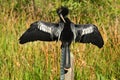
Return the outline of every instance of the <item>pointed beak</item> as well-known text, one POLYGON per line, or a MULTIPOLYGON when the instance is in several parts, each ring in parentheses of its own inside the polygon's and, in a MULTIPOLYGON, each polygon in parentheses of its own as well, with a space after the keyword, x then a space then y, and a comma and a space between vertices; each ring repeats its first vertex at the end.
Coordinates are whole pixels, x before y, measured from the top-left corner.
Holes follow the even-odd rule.
POLYGON ((66 22, 63 16, 62 15, 61 13, 60 15, 61 19, 66 23, 66 22))

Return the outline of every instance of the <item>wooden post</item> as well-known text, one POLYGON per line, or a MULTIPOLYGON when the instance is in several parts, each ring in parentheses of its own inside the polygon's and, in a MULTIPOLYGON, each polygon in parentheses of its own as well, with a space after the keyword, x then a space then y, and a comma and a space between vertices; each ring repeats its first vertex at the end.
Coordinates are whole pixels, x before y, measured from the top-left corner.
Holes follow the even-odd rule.
POLYGON ((65 80, 74 80, 74 57, 72 53, 70 53, 70 58, 71 64, 71 68, 69 68, 67 73, 65 75, 65 80))

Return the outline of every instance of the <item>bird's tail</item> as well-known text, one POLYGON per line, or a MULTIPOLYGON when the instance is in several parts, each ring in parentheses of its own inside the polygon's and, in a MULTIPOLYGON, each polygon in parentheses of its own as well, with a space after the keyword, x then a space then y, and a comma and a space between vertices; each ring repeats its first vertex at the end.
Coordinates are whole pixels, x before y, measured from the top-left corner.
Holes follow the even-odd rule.
POLYGON ((63 59, 62 63, 63 61, 63 66, 65 70, 69 69, 71 67, 70 58, 70 51, 69 46, 65 46, 63 47, 62 48, 62 59, 63 57, 62 61, 63 59))

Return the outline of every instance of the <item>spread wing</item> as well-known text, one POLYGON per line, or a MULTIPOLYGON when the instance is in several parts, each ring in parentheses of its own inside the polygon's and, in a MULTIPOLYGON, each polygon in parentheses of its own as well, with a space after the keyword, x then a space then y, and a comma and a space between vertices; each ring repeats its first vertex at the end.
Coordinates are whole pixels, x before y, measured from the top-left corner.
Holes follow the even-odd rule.
POLYGON ((60 30, 62 29, 59 29, 59 24, 54 23, 50 23, 41 21, 38 21, 33 23, 29 26, 31 27, 27 29, 22 35, 19 39, 20 44, 23 44, 27 42, 39 40, 42 41, 53 41, 58 40, 59 32, 62 32, 60 30))
POLYGON ((86 43, 91 43, 99 47, 99 48, 103 47, 104 43, 103 39, 98 29, 95 25, 91 24, 86 24, 84 25, 75 25, 76 37, 75 41, 77 42, 86 43))

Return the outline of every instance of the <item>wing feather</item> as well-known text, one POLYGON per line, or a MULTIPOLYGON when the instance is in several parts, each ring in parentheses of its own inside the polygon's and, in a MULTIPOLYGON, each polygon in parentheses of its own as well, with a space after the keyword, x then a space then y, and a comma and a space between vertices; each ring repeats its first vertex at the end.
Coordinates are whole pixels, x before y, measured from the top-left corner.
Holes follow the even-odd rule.
POLYGON ((87 24, 83 25, 75 25, 76 33, 76 37, 75 41, 77 42, 86 43, 91 43, 99 47, 99 48, 103 47, 104 43, 103 39, 98 29, 95 25, 91 24, 87 24))
POLYGON ((38 21, 33 23, 29 26, 31 27, 27 29, 22 35, 19 39, 20 43, 23 44, 27 42, 40 40, 41 41, 54 41, 58 39, 58 35, 55 35, 55 32, 58 31, 59 24, 54 23, 50 23, 41 21, 38 21))

